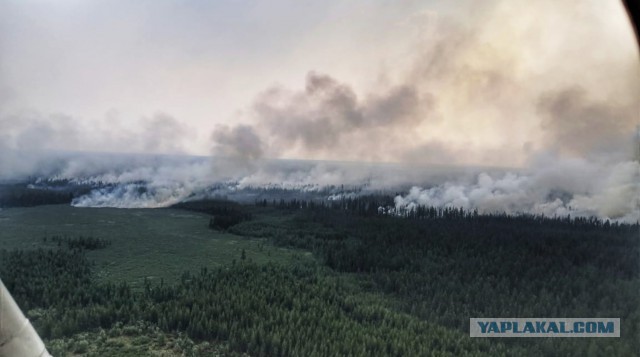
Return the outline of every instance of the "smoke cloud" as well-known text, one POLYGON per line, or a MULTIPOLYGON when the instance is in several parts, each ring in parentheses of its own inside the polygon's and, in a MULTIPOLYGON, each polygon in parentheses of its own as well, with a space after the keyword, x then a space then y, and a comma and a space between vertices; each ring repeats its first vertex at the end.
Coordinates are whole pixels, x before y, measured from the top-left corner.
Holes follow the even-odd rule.
MULTIPOLYGON (((54 167, 58 165, 68 165, 77 166, 78 162, 65 163, 59 154, 74 152, 114 153, 181 154, 185 152, 185 143, 194 136, 192 129, 166 113, 157 113, 151 116, 138 119, 134 125, 128 125, 115 113, 111 113, 104 117, 102 121, 89 125, 78 118, 63 114, 45 115, 32 112, 18 115, 0 115, 0 179, 18 179, 27 176, 41 175, 43 172, 64 171, 66 167, 54 167)), ((82 162, 90 168, 96 166, 106 169, 110 162, 99 162, 104 156, 99 156, 95 165, 88 160, 82 162)))
MULTIPOLYGON (((325 43, 311 35, 290 53, 304 52, 322 59, 303 69, 296 67, 285 70, 299 76, 295 82, 287 72, 286 84, 264 81, 250 102, 225 121, 211 115, 210 126, 191 126, 162 110, 134 121, 114 109, 98 120, 65 114, 44 115, 30 110, 16 111, 11 89, 0 88, 0 103, 11 103, 0 111, 0 178, 34 177, 71 179, 81 182, 110 183, 73 202, 79 206, 157 207, 196 197, 256 187, 274 187, 321 192, 321 187, 347 185, 366 191, 404 192, 396 198, 396 212, 405 212, 418 204, 461 207, 488 212, 530 213, 550 215, 583 215, 627 221, 639 220, 640 181, 637 127, 640 123, 640 65, 632 33, 620 3, 613 1, 493 1, 461 4, 454 8, 440 4, 429 8, 411 8, 411 14, 394 15, 371 4, 371 19, 387 19, 366 27, 377 35, 388 33, 377 52, 358 42, 365 35, 345 32, 325 43), (95 160, 68 152, 189 153, 198 131, 209 133, 211 159, 182 156, 143 156, 121 160, 117 155, 97 155, 95 160), (333 65, 327 52, 349 48, 367 50, 366 55, 356 56, 353 49, 342 56, 352 67, 333 65), (362 77, 348 75, 360 66, 372 69, 371 61, 381 65, 362 77), (347 57, 359 58, 355 65, 347 57)), ((284 75, 279 62, 250 64, 284 75)), ((226 98, 216 91, 211 100, 221 102, 226 98)))
POLYGON ((398 126, 403 125, 409 128, 415 126, 422 116, 419 111, 429 109, 429 98, 420 98, 415 88, 409 85, 396 86, 374 94, 370 94, 364 99, 359 99, 352 88, 327 75, 310 72, 307 76, 304 90, 291 92, 276 88, 271 89, 259 96, 252 109, 257 118, 258 127, 269 139, 269 150, 272 155, 285 155, 297 149, 306 156, 312 156, 319 153, 326 155, 358 147, 353 138, 354 134, 362 136, 384 130, 395 130, 398 126))
POLYGON ((549 216, 577 216, 588 217, 592 216, 628 222, 637 222, 640 218, 640 164, 636 161, 617 163, 607 167, 607 172, 598 172, 602 168, 583 161, 575 162, 555 162, 555 167, 540 167, 538 171, 525 174, 509 173, 498 175, 482 173, 470 184, 460 182, 454 179, 444 184, 427 189, 414 187, 405 195, 400 195, 395 198, 395 213, 404 214, 414 209, 419 205, 476 209, 483 213, 538 214, 549 216))
POLYGON ((542 117, 541 125, 546 134, 549 147, 568 154, 593 156, 598 155, 607 155, 611 159, 618 160, 630 157, 633 152, 632 142, 633 144, 634 126, 638 124, 638 118, 637 105, 618 105, 614 100, 607 102, 600 102, 589 100, 586 90, 579 88, 570 88, 562 90, 543 94, 538 102, 538 111, 542 117))
POLYGON ((275 86, 261 93, 240 119, 244 126, 250 126, 263 145, 265 156, 327 160, 406 162, 422 164, 470 164, 509 167, 524 167, 533 156, 545 151, 557 152, 560 156, 581 157, 615 154, 615 160, 629 159, 634 128, 638 123, 638 98, 640 94, 640 72, 636 50, 629 51, 617 38, 631 33, 628 23, 611 23, 616 13, 620 22, 625 20, 620 4, 608 3, 603 7, 585 3, 575 11, 575 19, 561 15, 573 8, 570 2, 541 1, 521 7, 514 2, 496 1, 470 7, 472 14, 463 22, 428 11, 412 16, 405 25, 412 39, 405 65, 383 70, 364 90, 358 91, 355 86, 332 75, 312 71, 307 73, 301 90, 275 86))
MULTIPOLYGON (((575 20, 557 16, 569 4, 542 1, 526 9, 526 13, 511 2, 497 2, 477 8, 478 12, 465 27, 427 12, 412 19, 421 23, 414 50, 416 56, 408 70, 395 75, 395 80, 382 80, 360 96, 353 87, 329 75, 309 71, 303 89, 294 91, 275 86, 258 96, 246 118, 270 157, 302 157, 432 164, 476 164, 510 167, 514 169, 480 173, 471 181, 469 174, 441 183, 429 182, 430 188, 413 187, 408 194, 396 197, 396 211, 411 210, 415 205, 452 206, 491 212, 594 216, 630 221, 639 219, 640 184, 635 129, 640 122, 638 97, 640 93, 639 69, 636 52, 626 53, 611 40, 612 33, 595 25, 603 23, 602 8, 586 5, 579 8, 575 20), (534 24, 532 16, 538 16, 562 31, 552 33, 534 24), (591 55, 593 46, 612 49, 609 56, 591 55)), ((394 74, 384 73, 381 77, 388 78, 394 74)), ((610 3, 606 11, 615 11, 610 3)))

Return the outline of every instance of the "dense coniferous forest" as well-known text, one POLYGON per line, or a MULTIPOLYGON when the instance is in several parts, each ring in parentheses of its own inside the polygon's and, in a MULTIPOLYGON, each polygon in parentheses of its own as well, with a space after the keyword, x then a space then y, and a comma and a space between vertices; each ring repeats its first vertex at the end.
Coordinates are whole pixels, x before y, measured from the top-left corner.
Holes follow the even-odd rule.
POLYGON ((238 203, 226 200, 197 200, 193 201, 181 202, 171 207, 205 213, 211 215, 209 223, 209 227, 213 229, 224 230, 243 221, 251 219, 251 214, 238 203))
MULTIPOLYGON (((271 202, 272 206, 296 214, 295 222, 286 230, 259 222, 247 222, 231 228, 233 233, 269 237, 277 244, 314 250, 326 265, 337 271, 357 274, 370 291, 381 292, 393 297, 397 308, 406 313, 462 331, 468 331, 469 317, 517 316, 522 317, 551 316, 570 317, 574 316, 621 317, 625 343, 604 342, 590 345, 579 340, 507 341, 511 344, 525 345, 532 351, 544 354, 577 355, 576 351, 631 355, 640 350, 638 342, 640 335, 640 226, 636 224, 622 224, 581 217, 549 217, 529 215, 481 214, 454 208, 417 207, 414 211, 388 213, 393 199, 385 196, 364 196, 321 203, 298 200, 271 202)), ((260 206, 268 206, 269 202, 255 202, 260 206)))
MULTIPOLYGON (((134 288, 125 283, 98 281, 92 277, 97 269, 87 257, 87 250, 109 248, 109 241, 87 237, 47 237, 39 249, 0 251, 0 276, 43 337, 50 343, 86 332, 122 330, 124 326, 142 326, 140 334, 156 335, 181 333, 192 342, 225 346, 215 353, 268 356, 479 355, 566 355, 570 356, 633 355, 640 350, 640 279, 639 226, 572 217, 553 218, 527 215, 482 214, 451 208, 420 207, 414 211, 389 213, 393 198, 381 196, 367 196, 325 202, 296 200, 286 201, 257 201, 253 207, 220 201, 197 201, 178 206, 215 216, 234 217, 224 228, 210 223, 211 228, 242 236, 267 238, 275 246, 310 250, 318 261, 289 264, 255 264, 242 252, 231 265, 186 272, 178 282, 146 282, 142 288, 134 288), (623 337, 616 339, 472 339, 467 336, 470 317, 621 317, 623 337)), ((209 348, 182 350, 185 355, 212 355, 209 348)), ((55 350, 63 355, 68 349, 55 350)))
POLYGON ((38 184, 36 180, 30 180, 26 182, 16 183, 0 183, 0 207, 30 207, 42 205, 70 204, 75 197, 89 193, 92 187, 88 185, 72 184, 67 180, 61 180, 49 182, 45 185, 38 184))
POLYGON ((9 188, 5 186, 0 188, 0 207, 26 207, 49 204, 70 204, 74 196, 73 192, 30 189, 23 185, 13 185, 9 188))
POLYGON ((163 331, 182 331, 195 340, 227 341, 231 352, 247 352, 252 355, 301 355, 318 356, 352 354, 357 355, 408 355, 427 354, 433 350, 449 355, 471 355, 475 352, 498 353, 506 349, 502 345, 494 346, 485 341, 469 341, 464 335, 391 310, 379 303, 365 303, 354 297, 339 277, 316 265, 283 266, 271 265, 260 266, 242 260, 230 267, 184 274, 180 282, 173 284, 145 284, 143 291, 134 291, 126 284, 95 284, 90 278, 91 265, 80 250, 63 248, 27 251, 1 251, 3 280, 23 309, 30 312, 34 325, 44 338, 58 338, 97 328, 110 328, 118 323, 130 324, 142 321, 153 324, 163 331))

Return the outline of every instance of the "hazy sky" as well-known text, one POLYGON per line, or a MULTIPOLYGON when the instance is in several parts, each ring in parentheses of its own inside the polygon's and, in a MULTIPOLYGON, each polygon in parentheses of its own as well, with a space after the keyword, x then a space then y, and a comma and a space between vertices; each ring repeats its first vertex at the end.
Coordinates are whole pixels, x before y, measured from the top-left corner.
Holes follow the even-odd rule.
POLYGON ((212 153, 228 155, 432 163, 475 163, 507 166, 523 164, 532 152, 548 150, 574 155, 620 151, 619 142, 630 137, 638 120, 640 85, 638 54, 624 10, 619 1, 591 0, 490 1, 336 0, 312 1, 287 0, 203 1, 58 1, 4 0, 0 6, 0 149, 66 149, 77 150, 212 153))

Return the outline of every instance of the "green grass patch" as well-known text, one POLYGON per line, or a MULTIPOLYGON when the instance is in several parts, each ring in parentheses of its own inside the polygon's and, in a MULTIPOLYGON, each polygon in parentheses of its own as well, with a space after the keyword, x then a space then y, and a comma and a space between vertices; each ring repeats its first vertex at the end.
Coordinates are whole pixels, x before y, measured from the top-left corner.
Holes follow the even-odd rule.
POLYGON ((175 281, 187 270, 196 271, 203 267, 213 267, 232 264, 234 260, 240 261, 244 249, 246 260, 261 264, 270 262, 287 264, 296 261, 311 259, 311 255, 304 251, 273 247, 263 238, 240 236, 209 229, 209 215, 177 209, 127 209, 105 208, 79 208, 63 205, 49 205, 27 208, 9 208, 0 210, 0 246, 5 249, 33 249, 41 247, 54 247, 57 243, 49 238, 54 236, 71 237, 84 236, 108 240, 113 243, 103 249, 87 252, 87 258, 95 263, 95 277, 99 280, 115 282, 125 280, 134 287, 141 287, 145 278, 153 281, 163 279, 167 282, 175 281), (49 237, 45 243, 43 237, 49 237))

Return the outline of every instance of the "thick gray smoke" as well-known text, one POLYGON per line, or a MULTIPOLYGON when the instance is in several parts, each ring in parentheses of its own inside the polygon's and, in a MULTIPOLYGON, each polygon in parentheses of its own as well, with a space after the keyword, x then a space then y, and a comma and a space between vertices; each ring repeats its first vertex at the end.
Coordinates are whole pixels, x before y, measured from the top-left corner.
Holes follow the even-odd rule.
POLYGON ((478 175, 476 181, 469 184, 455 180, 427 189, 413 187, 408 194, 397 196, 395 200, 395 213, 402 215, 414 209, 419 205, 443 207, 461 207, 467 209, 477 209, 482 213, 539 214, 550 216, 592 216, 626 222, 637 222, 640 218, 640 164, 636 161, 623 162, 607 166, 607 172, 599 172, 602 168, 583 161, 565 162, 558 161, 552 166, 538 167, 539 170, 523 174, 511 173, 496 175, 482 173, 478 175))
MULTIPOLYGON (((59 114, 46 116, 38 113, 27 113, 4 115, 0 112, 0 179, 19 179, 28 176, 36 176, 51 172, 59 172, 69 168, 65 165, 78 166, 77 162, 66 163, 60 160, 60 153, 69 152, 78 152, 145 153, 162 153, 177 154, 184 153, 184 143, 193 137, 192 129, 168 114, 158 112, 150 117, 141 118, 136 125, 126 125, 126 121, 114 113, 107 114, 98 124, 94 122, 86 123, 75 117, 59 114)), ((94 171, 97 166, 104 172, 112 163, 112 159, 102 162, 108 155, 98 155, 94 163, 89 160, 81 161, 88 171, 94 171)))
POLYGON ((350 148, 357 151, 359 145, 354 140, 354 136, 373 135, 368 139, 373 141, 385 131, 386 136, 392 135, 392 131, 401 126, 408 128, 415 127, 418 121, 422 120, 426 114, 419 111, 429 109, 430 96, 421 99, 416 89, 410 84, 393 87, 377 93, 367 95, 364 99, 360 99, 350 87, 327 75, 310 72, 307 76, 304 91, 290 93, 281 89, 274 88, 262 94, 255 103, 253 109, 258 118, 259 126, 270 139, 270 151, 277 155, 297 148, 308 154, 332 154, 350 148))
POLYGON ((630 159, 633 154, 635 127, 638 123, 638 103, 617 104, 613 99, 607 102, 590 100, 587 91, 581 88, 570 88, 559 91, 542 94, 538 104, 538 111, 542 117, 542 127, 546 134, 549 147, 569 154, 593 157, 604 156, 608 161, 630 159))
POLYGON ((418 204, 461 207, 489 212, 589 215, 632 222, 640 218, 640 175, 637 128, 640 123, 640 66, 636 47, 632 48, 629 23, 621 23, 622 5, 613 1, 496 1, 460 7, 466 15, 456 19, 430 11, 416 13, 403 24, 403 43, 409 44, 404 56, 393 58, 365 83, 355 83, 321 67, 310 71, 294 87, 275 84, 257 95, 247 107, 225 125, 217 125, 210 135, 213 159, 190 159, 184 156, 122 160, 114 156, 57 155, 55 151, 103 151, 157 153, 179 153, 189 146, 194 130, 165 113, 145 118, 135 128, 113 111, 101 122, 91 121, 90 125, 70 115, 10 114, 0 111, 0 176, 5 178, 30 176, 71 179, 79 182, 110 183, 73 202, 80 206, 159 207, 185 200, 219 193, 213 186, 235 191, 250 187, 273 187, 318 191, 327 186, 349 185, 371 191, 404 192, 396 198, 396 212, 406 212, 418 204), (297 158, 316 161, 281 160, 297 158))
MULTIPOLYGON (((309 71, 302 89, 291 90, 276 86, 258 96, 246 117, 245 131, 249 125, 268 157, 309 157, 319 159, 386 161, 421 164, 467 164, 472 162, 484 165, 521 168, 452 176, 444 183, 426 179, 408 193, 396 198, 396 212, 406 212, 418 204, 462 207, 486 212, 533 213, 537 214, 595 216, 633 222, 640 218, 640 170, 638 162, 636 128, 640 121, 640 70, 637 53, 625 54, 619 42, 612 41, 612 26, 597 27, 604 22, 602 11, 614 9, 587 5, 580 8, 572 19, 557 15, 572 6, 568 3, 541 1, 523 10, 512 2, 496 2, 479 7, 466 26, 428 14, 419 17, 421 28, 415 44, 413 64, 399 73, 384 73, 381 77, 390 79, 377 82, 359 94, 352 86, 329 75, 309 71), (562 30, 548 32, 549 27, 562 30)), ((248 182, 268 175, 258 170, 242 180, 248 182)), ((313 172, 316 181, 322 181, 323 173, 313 172)), ((213 141, 228 140, 224 135, 213 141)))
MULTIPOLYGON (((312 71, 307 74, 301 89, 292 89, 275 86, 264 91, 244 113, 242 127, 256 135, 266 157, 309 158, 323 160, 375 161, 426 164, 470 164, 510 167, 526 167, 531 157, 546 151, 556 152, 561 156, 588 158, 598 156, 617 161, 629 159, 634 128, 638 123, 640 88, 640 69, 636 52, 630 54, 613 26, 604 22, 611 11, 621 10, 620 4, 584 4, 571 19, 558 15, 572 7, 569 3, 541 1, 522 9, 514 2, 495 1, 474 8, 474 14, 461 23, 429 12, 413 17, 411 56, 404 60, 405 66, 385 70, 365 88, 358 90, 352 85, 331 75, 312 71)), ((214 136, 214 145, 229 145, 225 135, 214 136)), ((628 24, 622 24, 624 30, 631 32, 628 24)))
POLYGON ((214 150, 219 156, 232 158, 236 161, 250 161, 262 158, 263 154, 261 139, 257 136, 252 127, 243 125, 239 125, 232 128, 225 126, 218 126, 211 136, 216 143, 214 150))
POLYGON ((213 153, 215 163, 212 176, 219 180, 231 180, 238 179, 256 170, 258 163, 264 156, 262 139, 255 132, 253 127, 245 125, 239 125, 232 127, 222 125, 218 125, 212 134, 212 138, 214 142, 213 153))
POLYGON ((302 156, 312 158, 365 160, 374 161, 386 158, 385 151, 396 152, 396 148, 384 146, 392 137, 401 135, 400 127, 407 129, 414 128, 427 116, 432 104, 430 94, 421 94, 410 84, 383 88, 360 99, 351 87, 327 75, 308 72, 303 90, 293 92, 280 88, 272 88, 259 95, 251 109, 257 125, 243 124, 232 128, 224 127, 216 129, 212 137, 214 144, 214 154, 235 158, 244 164, 263 156, 274 157, 302 156), (341 152, 350 152, 342 158, 341 152))

